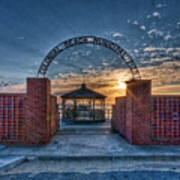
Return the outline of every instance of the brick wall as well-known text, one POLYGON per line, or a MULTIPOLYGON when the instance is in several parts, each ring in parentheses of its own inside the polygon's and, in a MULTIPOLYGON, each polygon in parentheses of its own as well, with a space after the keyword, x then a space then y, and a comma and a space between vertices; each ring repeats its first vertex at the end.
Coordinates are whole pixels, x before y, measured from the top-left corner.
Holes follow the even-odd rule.
POLYGON ((0 94, 0 142, 4 144, 15 144, 20 143, 20 144, 24 142, 25 134, 25 101, 26 95, 24 94, 0 94))
POLYGON ((112 128, 119 132, 122 135, 132 144, 143 145, 180 145, 180 96, 151 96, 151 81, 147 80, 140 80, 134 81, 127 82, 127 87, 126 98, 122 97, 116 98, 116 103, 113 108, 113 119, 112 128))
POLYGON ((51 93, 50 80, 46 78, 27 78, 27 94, 0 94, 0 144, 4 144, 11 145, 15 144, 34 145, 41 145, 46 144, 50 141, 51 137, 55 134, 58 128, 59 115, 58 113, 57 98, 52 96, 51 97, 51 93))
MULTIPOLYGON (((116 98, 116 103, 113 107, 113 114, 112 127, 128 140, 130 143, 140 145, 163 145, 176 144, 180 145, 180 96, 151 96, 151 81, 147 80, 136 80, 127 82, 127 89, 126 96, 116 98)), ((47 144, 58 129, 59 123, 59 115, 58 111, 57 98, 51 95, 51 87, 49 79, 45 78, 27 78, 27 94, 0 94, 0 144, 20 144, 31 145, 35 144, 38 145, 47 144)))
POLYGON ((166 143, 179 143, 180 145, 180 96, 152 96, 152 119, 151 123, 152 127, 152 139, 154 143, 156 143, 160 142, 165 144, 166 143))
POLYGON ((127 84, 126 97, 120 97, 116 98, 116 104, 115 104, 113 113, 114 113, 113 125, 112 127, 128 140, 131 144, 135 144, 139 145, 144 144, 149 144, 151 141, 151 87, 151 81, 149 80, 134 80, 127 82, 127 84))

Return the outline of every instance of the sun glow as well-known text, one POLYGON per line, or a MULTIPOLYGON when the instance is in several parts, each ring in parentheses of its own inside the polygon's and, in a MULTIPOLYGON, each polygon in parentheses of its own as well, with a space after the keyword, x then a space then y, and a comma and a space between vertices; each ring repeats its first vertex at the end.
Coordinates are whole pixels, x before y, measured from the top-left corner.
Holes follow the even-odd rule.
POLYGON ((126 87, 126 83, 119 81, 118 84, 118 89, 124 89, 125 91, 126 87))

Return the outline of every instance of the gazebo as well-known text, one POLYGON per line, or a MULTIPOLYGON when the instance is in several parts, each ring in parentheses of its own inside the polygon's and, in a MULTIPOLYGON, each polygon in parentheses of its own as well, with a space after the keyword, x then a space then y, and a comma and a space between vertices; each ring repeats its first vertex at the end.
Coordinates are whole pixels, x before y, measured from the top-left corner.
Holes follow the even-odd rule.
POLYGON ((61 96, 62 100, 62 101, 63 121, 68 122, 68 121, 72 122, 104 122, 105 120, 105 98, 107 97, 90 89, 86 87, 86 84, 82 84, 80 89, 70 92, 61 96))

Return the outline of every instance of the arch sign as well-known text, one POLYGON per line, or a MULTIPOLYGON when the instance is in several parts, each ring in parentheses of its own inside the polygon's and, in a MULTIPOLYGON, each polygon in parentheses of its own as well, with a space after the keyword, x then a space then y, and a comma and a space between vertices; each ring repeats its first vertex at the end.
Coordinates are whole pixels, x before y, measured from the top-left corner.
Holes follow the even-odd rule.
POLYGON ((85 44, 92 44, 102 46, 111 50, 117 54, 126 64, 127 66, 130 70, 132 74, 133 79, 141 79, 139 71, 134 61, 130 55, 123 49, 117 44, 113 42, 106 39, 94 36, 83 36, 79 37, 75 37, 67 40, 60 43, 52 49, 50 51, 45 57, 42 62, 38 71, 38 76, 45 76, 49 66, 51 63, 55 58, 55 57, 66 49, 76 45, 85 44))

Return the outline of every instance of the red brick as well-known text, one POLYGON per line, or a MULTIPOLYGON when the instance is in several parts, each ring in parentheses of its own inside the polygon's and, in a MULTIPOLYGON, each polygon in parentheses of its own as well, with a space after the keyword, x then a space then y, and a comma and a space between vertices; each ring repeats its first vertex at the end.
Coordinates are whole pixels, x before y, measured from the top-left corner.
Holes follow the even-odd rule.
POLYGON ((26 112, 27 118, 26 122, 27 140, 29 144, 38 144, 38 145, 42 144, 46 144, 48 143, 50 139, 49 122, 50 110, 49 112, 50 106, 50 91, 51 93, 50 84, 50 80, 46 78, 28 78, 27 81, 27 101, 26 112))
POLYGON ((25 102, 26 96, 25 94, 21 94, 10 93, 6 94, 0 94, 0 144, 7 144, 11 143, 15 144, 18 143, 22 143, 24 142, 25 132, 25 125, 24 127, 25 119, 25 110, 24 112, 25 106, 25 102))

